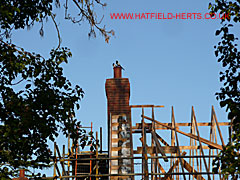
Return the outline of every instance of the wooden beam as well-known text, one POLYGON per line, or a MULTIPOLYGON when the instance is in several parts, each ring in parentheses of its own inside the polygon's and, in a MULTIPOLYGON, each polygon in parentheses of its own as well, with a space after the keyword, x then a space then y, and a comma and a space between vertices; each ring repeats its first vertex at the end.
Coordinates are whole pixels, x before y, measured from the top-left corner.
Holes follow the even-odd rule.
MULTIPOLYGON (((142 133, 142 130, 140 129, 135 130, 137 129, 133 130, 132 129, 132 133, 142 133)), ((146 129, 146 133, 151 133, 151 130, 150 129, 146 129)))
POLYGON ((102 153, 102 127, 100 127, 100 153, 102 153))
MULTIPOLYGON (((187 126, 191 127, 192 125, 192 123, 176 123, 176 126, 179 127, 183 127, 187 126)), ((196 124, 199 126, 210 126, 213 124, 210 122, 200 122, 196 124)), ((229 126, 232 124, 229 122, 218 122, 219 126, 229 126)), ((165 129, 169 129, 165 127, 157 124, 156 126, 155 124, 155 128, 158 130, 165 129)), ((136 123, 136 126, 133 126, 133 129, 141 129, 141 123, 136 123)), ((145 123, 145 125, 147 128, 151 128, 152 123, 145 123)), ((163 124, 168 126, 172 126, 172 123, 163 123, 163 124)))
MULTIPOLYGON (((137 147, 137 150, 132 151, 135 153, 133 154, 143 154, 143 147, 137 147)), ((147 154, 152 154, 154 152, 155 148, 156 147, 147 147, 147 154)))
POLYGON ((53 175, 55 178, 56 174, 56 170, 57 162, 56 147, 56 142, 54 142, 54 157, 53 162, 54 160, 54 166, 53 175))
POLYGON ((169 146, 169 145, 161 136, 156 133, 155 133, 157 137, 165 146, 169 146))
MULTIPOLYGON (((67 151, 68 151, 67 155, 68 159, 70 160, 71 153, 70 146, 71 148, 70 141, 70 134, 68 134, 68 147, 67 151)), ((70 161, 69 161, 67 163, 68 171, 68 175, 70 175, 70 161)))
MULTIPOLYGON (((184 168, 190 173, 194 172, 199 173, 194 169, 193 168, 188 162, 183 159, 184 163, 182 164, 184 164, 184 168)), ((198 180, 206 180, 200 175, 193 174, 193 177, 198 180)))
MULTIPOLYGON (((157 162, 159 160, 155 159, 151 159, 151 173, 157 173, 157 167, 158 169, 157 162)), ((155 147, 155 143, 152 135, 151 137, 151 147, 155 147)), ((151 130, 155 132, 155 122, 152 122, 151 127, 152 129, 151 130)), ((152 109, 152 118, 155 119, 154 107, 150 108, 152 109)), ((157 175, 153 176, 155 175, 151 175, 151 180, 157 180, 157 175)), ((157 155, 156 152, 150 155, 154 156, 157 155)))
MULTIPOLYGON (((157 159, 157 164, 159 168, 162 172, 162 173, 166 173, 166 172, 163 168, 159 161, 157 159)), ((168 177, 167 180, 171 180, 172 179, 168 177)), ((157 175, 155 176, 157 177, 157 175)), ((158 179, 159 178, 157 178, 157 179, 158 179)))
MULTIPOLYGON (((61 167, 62 165, 63 175, 67 175, 65 170, 64 163, 63 161, 60 161, 61 167)), ((59 158, 62 159, 60 152, 60 151, 57 144, 56 143, 56 148, 59 158)))
POLYGON ((166 173, 166 172, 163 168, 161 164, 160 165, 159 161, 157 161, 157 164, 160 170, 164 173, 166 173))
MULTIPOLYGON (((218 130, 220 135, 222 135, 221 132, 220 128, 219 127, 219 123, 218 123, 214 109, 213 105, 212 108, 212 117, 213 115, 212 120, 215 124, 215 127, 217 123, 218 127, 218 130)), ((213 140, 214 138, 214 134, 215 136, 215 141, 217 144, 217 139, 216 126, 215 129, 213 136, 213 140)), ((223 178, 222 179, 221 175, 222 174, 219 174, 219 178, 224 180, 225 180, 224 175, 223 178)), ((225 145, 223 140, 220 136, 222 142, 222 145, 225 145)), ((219 173, 221 173, 221 169, 219 166, 219 173)), ((214 180, 214 179, 215 178, 213 174, 213 179, 214 180)), ((217 149, 217 153, 218 155, 218 151, 217 149)), ((213 153, 214 155, 214 150, 213 153)))
MULTIPOLYGON (((166 153, 164 154, 170 153, 174 154, 177 153, 177 147, 175 146, 161 146, 162 150, 166 153)), ((184 150, 195 150, 200 149, 200 146, 179 146, 179 148, 181 151, 184 150)), ((152 147, 147 147, 147 153, 150 154, 156 152, 156 146, 152 147)), ((134 154, 142 154, 142 147, 138 147, 136 148, 138 149, 134 150, 134 154)), ((211 149, 207 146, 202 146, 204 150, 205 149, 211 149)))
POLYGON ((222 136, 221 129, 220 129, 218 121, 216 115, 213 105, 212 107, 213 115, 218 129, 221 141, 223 146, 225 146, 225 144, 222 136))
POLYGON ((155 132, 153 130, 151 133, 156 144, 156 146, 158 150, 158 152, 165 158, 163 158, 165 162, 168 162, 168 159, 165 157, 166 155, 159 142, 155 132))
POLYGON ((56 165, 56 169, 58 173, 58 174, 60 177, 61 180, 61 173, 59 169, 57 163, 56 165))
MULTIPOLYGON (((65 145, 63 145, 62 152, 62 156, 64 160, 65 158, 65 145)), ((66 170, 62 171, 62 176, 65 175, 65 172, 67 176, 68 175, 67 172, 64 171, 66 170)), ((64 166, 64 161, 63 164, 64 166)))
MULTIPOLYGON (((229 142, 232 142, 232 137, 231 139, 232 135, 232 123, 233 119, 232 118, 229 128, 229 142)), ((220 124, 220 123, 219 122, 219 124, 220 124)))
MULTIPOLYGON (((177 147, 175 145, 175 132, 172 128, 171 133, 171 146, 177 147)), ((170 165, 170 166, 174 166, 173 165, 176 159, 175 158, 171 158, 170 165)), ((173 120, 172 118, 171 121, 171 125, 169 125, 173 128, 174 128, 173 125, 174 125, 173 120)), ((172 155, 173 157, 173 153, 175 154, 176 153, 177 153, 177 149, 176 148, 175 152, 173 152, 171 152, 171 157, 172 155)), ((173 178, 174 180, 174 175, 173 178)))
MULTIPOLYGON (((98 158, 98 132, 96 132, 96 158, 98 158)), ((99 180, 98 173, 99 175, 99 169, 98 162, 96 159, 96 173, 97 177, 96 175, 96 180, 99 180)))
MULTIPOLYGON (((206 144, 208 144, 208 145, 216 148, 221 150, 223 149, 221 145, 214 143, 213 143, 206 139, 200 137, 201 141, 206 144)), ((198 137, 195 135, 188 133, 186 133, 177 129, 176 128, 176 132, 177 132, 184 135, 194 139, 197 140, 198 140, 198 137)), ((175 130, 171 127, 166 125, 165 125, 162 123, 158 121, 153 119, 146 116, 143 116, 144 118, 149 120, 154 121, 158 124, 159 124, 169 129, 175 130)))
MULTIPOLYGON (((213 142, 214 142, 214 135, 216 131, 216 127, 213 115, 213 109, 211 112, 211 122, 212 124, 210 130, 210 141, 213 142)), ((214 154, 214 150, 210 149, 209 150, 209 158, 208 167, 210 172, 211 162, 211 157, 210 157, 213 152, 213 156, 214 154)), ((214 174, 213 176, 213 180, 214 180, 214 174)))
MULTIPOLYGON (((56 176, 56 170, 57 172, 61 179, 61 174, 57 164, 57 149, 58 147, 55 141, 54 144, 54 176, 56 176)), ((60 153, 59 151, 59 154, 61 157, 60 153)))
MULTIPOLYGON (((144 174, 143 178, 147 180, 149 179, 148 172, 148 160, 147 153, 146 138, 146 129, 144 125, 145 124, 144 122, 144 118, 142 118, 142 140, 141 138, 142 142, 142 146, 143 148, 142 155, 144 158, 142 160, 142 166, 143 164, 142 169, 144 171, 142 171, 144 174)), ((144 115, 144 109, 142 106, 142 115, 144 115)))
MULTIPOLYGON (((175 119, 173 105, 172 107, 172 121, 174 125, 175 136, 177 145, 177 153, 180 157, 180 150, 179 146, 178 135, 176 131, 176 128, 175 119)), ((184 180, 186 180, 186 177, 184 173, 183 161, 182 158, 179 157, 180 161, 180 162, 182 169, 184 180)))
POLYGON ((143 163, 144 167, 144 174, 145 178, 144 179, 148 180, 149 179, 148 166, 148 160, 147 153, 146 138, 146 128, 144 128, 144 132, 143 145, 143 150, 144 164, 143 163))
MULTIPOLYGON (((172 165, 167 173, 162 179, 163 180, 164 180, 168 179, 171 175, 171 174, 175 168, 176 168, 179 163, 180 160, 178 158, 173 165, 172 165)), ((186 152, 184 152, 180 155, 183 156, 187 155, 186 154, 186 152)))
MULTIPOLYGON (((203 156, 204 156, 204 152, 202 146, 202 142, 200 138, 200 134, 198 128, 196 119, 194 109, 192 105, 192 115, 195 122, 196 126, 197 135, 201 151, 203 156)), ((204 164, 207 171, 209 173, 209 170, 207 164, 205 157, 203 157, 204 164)), ((208 175, 208 179, 211 180, 210 174, 209 174, 208 175)))

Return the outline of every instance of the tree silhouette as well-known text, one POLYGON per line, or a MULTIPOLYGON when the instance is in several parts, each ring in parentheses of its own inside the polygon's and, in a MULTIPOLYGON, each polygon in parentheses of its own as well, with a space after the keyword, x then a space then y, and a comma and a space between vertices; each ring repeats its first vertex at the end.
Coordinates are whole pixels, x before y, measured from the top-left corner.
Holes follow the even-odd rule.
POLYGON ((239 40, 236 35, 232 31, 239 26, 240 18, 240 1, 238 0, 233 1, 225 0, 216 0, 214 4, 209 3, 209 8, 211 11, 211 13, 220 13, 222 16, 227 14, 229 18, 222 18, 221 23, 222 27, 216 31, 216 36, 221 36, 221 40, 215 47, 215 54, 219 61, 222 65, 223 69, 220 73, 220 80, 223 84, 219 92, 216 93, 216 97, 220 102, 220 107, 225 107, 228 114, 228 118, 232 124, 232 134, 231 139, 215 161, 214 162, 214 171, 218 171, 220 167, 223 173, 227 178, 230 174, 233 180, 239 178, 240 168, 240 157, 239 153, 240 149, 240 61, 239 40))
MULTIPOLYGON (((72 55, 68 47, 61 47, 61 39, 58 27, 55 19, 56 15, 53 11, 53 6, 65 9, 65 15, 63 19, 69 20, 73 23, 79 23, 84 20, 88 22, 90 27, 89 36, 97 36, 95 31, 99 31, 108 43, 110 37, 114 32, 105 30, 105 27, 100 27, 95 13, 92 8, 97 4, 101 6, 106 6, 99 0, 77 0, 65 1, 62 6, 59 0, 2 0, 0 4, 0 88, 0 179, 10 179, 18 168, 40 168, 49 167, 52 154, 48 146, 48 140, 54 141, 61 131, 65 136, 69 134, 74 140, 79 139, 82 147, 94 140, 94 138, 89 137, 83 129, 75 130, 80 127, 80 123, 75 117, 75 110, 80 108, 79 101, 83 98, 84 92, 77 84, 74 88, 71 83, 63 74, 62 64, 67 62, 72 55), (31 53, 12 43, 11 36, 13 30, 25 29, 33 26, 37 23, 41 24, 39 35, 44 36, 44 21, 51 18, 55 25, 59 41, 56 49, 50 50, 50 58, 45 58, 37 53, 31 53), (73 18, 68 8, 70 2, 79 10, 79 14, 73 18)), ((41 177, 41 174, 33 174, 33 178, 41 177)))

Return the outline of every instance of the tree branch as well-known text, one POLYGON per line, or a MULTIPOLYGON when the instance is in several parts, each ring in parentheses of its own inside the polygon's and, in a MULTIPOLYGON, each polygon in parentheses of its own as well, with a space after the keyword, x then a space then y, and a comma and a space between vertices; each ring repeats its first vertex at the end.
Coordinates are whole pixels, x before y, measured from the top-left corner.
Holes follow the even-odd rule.
POLYGON ((15 83, 11 84, 12 85, 16 85, 22 82, 24 79, 21 79, 21 80, 15 83))
POLYGON ((57 24, 51 12, 51 17, 55 25, 58 35, 58 45, 56 49, 59 49, 61 44, 61 38, 59 29, 57 24))

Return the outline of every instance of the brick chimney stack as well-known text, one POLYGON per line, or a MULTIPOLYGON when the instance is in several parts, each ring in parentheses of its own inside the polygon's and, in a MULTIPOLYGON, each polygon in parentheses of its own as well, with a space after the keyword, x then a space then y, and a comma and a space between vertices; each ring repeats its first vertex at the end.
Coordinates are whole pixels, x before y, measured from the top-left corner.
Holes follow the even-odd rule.
MULTIPOLYGON (((131 110, 129 105, 130 93, 130 84, 128 78, 122 78, 122 68, 120 65, 113 68, 114 72, 114 78, 107 79, 105 85, 107 99, 108 109, 108 145, 109 157, 133 157, 132 137, 131 114, 131 110)), ((111 160, 110 165, 109 163, 110 169, 110 173, 115 174, 127 174, 133 172, 133 161, 126 159, 124 160, 111 160)), ((114 175, 110 178, 114 180, 114 175)), ((129 179, 124 177, 119 179, 129 179)))
POLYGON ((114 78, 108 79, 106 81, 105 86, 108 103, 108 112, 109 116, 111 112, 112 115, 124 113, 129 113, 130 111, 129 103, 130 95, 130 84, 128 78, 122 78, 122 68, 120 67, 115 67, 113 68, 114 72, 114 78))
POLYGON ((114 67, 114 78, 122 78, 122 67, 121 66, 118 66, 114 67))

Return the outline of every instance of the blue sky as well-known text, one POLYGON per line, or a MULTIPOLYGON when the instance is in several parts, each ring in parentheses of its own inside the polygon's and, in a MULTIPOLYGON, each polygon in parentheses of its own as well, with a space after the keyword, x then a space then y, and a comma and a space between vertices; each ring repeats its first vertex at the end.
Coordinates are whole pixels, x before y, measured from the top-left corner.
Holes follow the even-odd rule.
MULTIPOLYGON (((106 132, 107 122, 107 107, 105 91, 105 80, 112 77, 112 63, 118 60, 125 69, 123 76, 129 78, 131 87, 131 91, 130 104, 148 104, 163 105, 166 107, 158 111, 156 118, 162 122, 170 122, 170 108, 174 105, 176 122, 190 122, 191 106, 195 107, 196 115, 198 122, 206 122, 210 121, 211 106, 214 105, 217 115, 219 121, 227 121, 225 109, 221 109, 215 97, 215 93, 220 89, 219 74, 221 67, 214 54, 214 50, 213 46, 217 43, 219 39, 215 37, 215 30, 220 27, 220 20, 176 20, 171 19, 161 20, 112 20, 109 13, 204 13, 208 13, 208 1, 184 0, 180 1, 176 0, 161 1, 157 0, 146 1, 140 0, 107 1, 107 5, 104 9, 95 7, 99 17, 105 15, 101 25, 105 24, 107 29, 113 29, 116 35, 110 39, 108 45, 97 31, 97 38, 88 38, 89 25, 84 21, 80 26, 72 24, 62 18, 63 9, 55 11, 58 13, 57 19, 60 28, 60 32, 63 40, 62 45, 67 46, 71 49, 73 56, 68 64, 64 66, 64 74, 75 84, 79 84, 85 92, 85 96, 81 102, 81 108, 77 113, 78 119, 82 121, 83 125, 90 125, 91 120, 93 123, 94 130, 98 130, 101 125, 104 131, 104 147, 107 148, 107 136, 106 132)), ((48 57, 50 49, 57 46, 57 34, 53 24, 50 19, 44 26, 45 34, 42 39, 38 33, 40 26, 37 25, 29 31, 25 30, 20 31, 13 34, 13 38, 16 44, 24 47, 29 51, 36 51, 48 57)), ((134 121, 140 120, 140 114, 136 113, 134 121)), ((65 140, 60 139, 58 143, 62 144, 65 140)))

